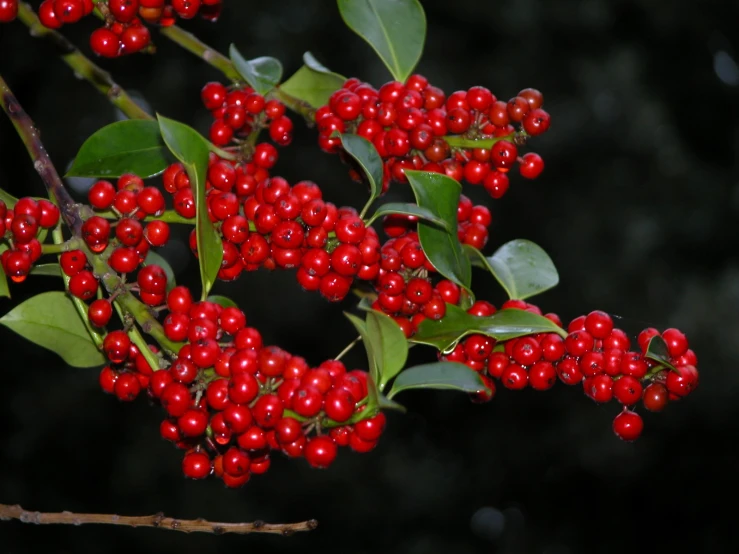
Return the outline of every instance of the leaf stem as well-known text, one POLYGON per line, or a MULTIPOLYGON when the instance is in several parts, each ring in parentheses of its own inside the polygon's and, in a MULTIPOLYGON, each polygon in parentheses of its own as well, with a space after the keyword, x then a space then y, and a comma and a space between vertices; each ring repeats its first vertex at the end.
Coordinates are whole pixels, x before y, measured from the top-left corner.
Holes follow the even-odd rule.
POLYGON ((345 355, 357 344, 362 340, 362 336, 358 336, 345 347, 345 348, 333 359, 338 361, 342 359, 344 355, 345 355))
POLYGON ((54 524, 78 525, 87 524, 102 524, 132 527, 146 527, 190 533, 197 532, 219 535, 227 533, 236 534, 248 534, 255 533, 276 534, 286 536, 291 535, 296 532, 310 531, 316 529, 318 524, 316 520, 310 520, 296 523, 278 524, 270 524, 259 521, 248 523, 233 523, 213 522, 202 519, 189 520, 167 517, 161 513, 145 516, 125 516, 110 514, 73 513, 68 511, 53 513, 32 512, 25 510, 20 505, 12 505, 0 504, 0 520, 17 520, 24 523, 30 523, 39 525, 54 524))
MULTIPOLYGON (((128 329, 127 333, 132 342, 137 346, 141 354, 146 360, 154 372, 162 368, 159 359, 155 353, 150 350, 147 342, 141 334, 137 326, 133 325, 128 329)), ((123 310, 118 298, 113 300, 113 304, 122 322, 125 324, 126 315, 123 310)))
POLYGON ((150 115, 137 105, 124 89, 114 82, 110 74, 102 69, 83 54, 67 39, 59 33, 42 25, 38 17, 30 5, 25 2, 19 2, 18 19, 29 28, 31 36, 42 39, 49 43, 54 47, 61 58, 74 72, 77 77, 86 80, 127 116, 132 119, 153 119, 150 115))

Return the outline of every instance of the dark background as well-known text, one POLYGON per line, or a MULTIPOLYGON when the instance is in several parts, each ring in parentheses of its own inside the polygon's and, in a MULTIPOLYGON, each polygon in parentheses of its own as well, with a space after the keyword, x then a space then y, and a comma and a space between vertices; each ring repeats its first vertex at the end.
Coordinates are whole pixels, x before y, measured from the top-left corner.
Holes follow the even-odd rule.
MULTIPOLYGON (((598 308, 623 316, 616 324, 634 334, 645 326, 678 327, 687 333, 700 359, 701 384, 695 395, 660 414, 645 413, 645 435, 634 444, 621 443, 610 430, 617 405, 597 406, 578 390, 559 385, 548 393, 500 391, 493 402, 480 406, 455 393, 405 393, 409 415, 389 415, 389 429, 374 452, 363 455, 343 451, 330 471, 309 470, 306 463, 276 456, 272 469, 240 490, 226 490, 218 480, 195 482, 180 477, 180 453, 157 436, 161 412, 142 399, 129 406, 99 392, 96 371, 66 368, 58 359, 0 328, 0 422, 0 501, 42 511, 152 513, 230 521, 319 519, 319 530, 290 538, 186 535, 146 529, 35 527, 15 522, 0 523, 0 553, 263 552, 510 553, 735 552, 739 546, 733 490, 739 490, 738 456, 739 256, 737 167, 738 3, 603 0, 492 2, 424 1, 429 23, 427 49, 418 70, 448 92, 480 83, 505 100, 527 85, 541 89, 553 120, 551 131, 531 144, 546 159, 547 169, 535 183, 513 176, 510 193, 493 204, 479 188, 465 193, 492 204, 495 219, 487 252, 516 236, 535 240, 549 252, 560 270, 561 285, 536 300, 566 320, 598 308)), ((389 77, 368 46, 343 26, 333 2, 227 2, 223 19, 216 26, 193 20, 184 26, 223 52, 234 41, 246 57, 279 56, 289 74, 300 66, 302 52, 308 49, 335 71, 380 85, 389 77)), ((37 123, 53 160, 64 170, 87 135, 117 117, 113 109, 85 81, 80 81, 19 23, 0 27, 0 71, 37 123)), ((237 299, 268 342, 278 344, 315 362, 334 356, 353 336, 338 307, 299 290, 292 274, 259 272, 216 290, 237 299)), ((206 130, 210 118, 199 102, 199 87, 221 75, 155 33, 159 54, 101 62, 124 87, 145 97, 153 109, 206 130)), ((365 198, 336 157, 319 153, 314 134, 297 120, 294 146, 282 150, 277 172, 290 180, 315 179, 335 203, 360 206, 365 198)), ((0 116, 0 185, 17 194, 42 194, 41 184, 6 118, 0 116)), ((176 243, 164 252, 178 269, 195 276, 195 264, 176 243)), ((41 276, 13 289, 14 303, 54 284, 41 276)), ((475 274, 478 296, 499 302, 502 296, 491 279, 475 274)), ((86 38, 95 23, 87 20, 64 31, 87 51, 86 38)), ((365 363, 360 348, 347 359, 358 367, 365 363)), ((0 299, 0 313, 14 304, 0 299)))

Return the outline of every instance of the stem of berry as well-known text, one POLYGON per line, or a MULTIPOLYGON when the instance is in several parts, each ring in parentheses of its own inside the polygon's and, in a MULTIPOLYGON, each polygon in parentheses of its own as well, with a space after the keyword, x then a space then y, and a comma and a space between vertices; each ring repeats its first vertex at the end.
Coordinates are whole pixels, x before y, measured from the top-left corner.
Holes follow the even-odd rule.
MULTIPOLYGON (((142 335, 137 326, 134 323, 127 331, 127 333, 132 342, 138 347, 140 354, 144 357, 151 368, 155 371, 162 369, 161 365, 161 361, 155 353, 150 350, 146 340, 142 335)), ((126 315, 122 308, 120 302, 117 297, 113 302, 113 304, 121 320, 125 325, 126 315)))
POLYGON ((62 60, 72 69, 77 77, 88 81, 114 105, 128 117, 132 119, 154 119, 136 104, 126 91, 113 81, 110 74, 102 69, 81 53, 72 43, 59 33, 42 25, 37 15, 27 2, 19 2, 18 19, 24 23, 29 29, 31 36, 45 40, 54 46, 62 60))
POLYGON ((55 240, 54 244, 42 244, 42 255, 59 254, 79 248, 80 239, 72 239, 68 241, 64 241, 60 236, 61 242, 57 242, 55 240))
MULTIPOLYGON (((71 278, 62 272, 62 275, 65 289, 85 327, 88 333, 98 349, 102 351, 103 341, 104 337, 91 325, 88 315, 88 307, 86 303, 73 295, 69 294, 69 282, 71 278)), ((52 239, 54 242, 54 246, 62 246, 74 248, 82 245, 83 241, 76 237, 65 242, 62 232, 61 227, 57 226, 52 232, 52 239)), ((63 250, 59 250, 59 254, 67 249, 63 250)), ((47 247, 53 245, 43 245, 47 247)))
MULTIPOLYGON (((147 216, 140 221, 147 222, 156 220, 169 223, 195 225, 195 218, 186 218, 180 215, 175 210, 165 210, 161 215, 155 216, 147 216)), ((111 220, 117 221, 121 217, 110 209, 105 211, 101 211, 95 212, 95 215, 111 220)))
POLYGON ((25 510, 20 505, 12 505, 0 504, 0 520, 13 520, 40 525, 53 524, 79 525, 84 524, 103 524, 133 527, 147 527, 184 532, 199 532, 219 535, 227 533, 238 534, 265 533, 269 534, 290 535, 296 532, 310 531, 316 529, 319 524, 315 519, 297 523, 279 524, 270 524, 259 521, 248 523, 234 523, 212 522, 202 519, 188 520, 166 517, 162 513, 146 516, 123 516, 111 514, 93 514, 65 512, 53 513, 32 512, 25 510))
POLYGON ((358 336, 345 347, 334 359, 338 361, 342 359, 344 355, 345 355, 357 344, 362 340, 362 336, 358 336))
POLYGON ((243 82, 242 78, 228 58, 202 42, 196 37, 190 33, 175 25, 165 27, 161 27, 160 33, 185 49, 204 60, 207 63, 220 71, 229 79, 235 82, 243 82))

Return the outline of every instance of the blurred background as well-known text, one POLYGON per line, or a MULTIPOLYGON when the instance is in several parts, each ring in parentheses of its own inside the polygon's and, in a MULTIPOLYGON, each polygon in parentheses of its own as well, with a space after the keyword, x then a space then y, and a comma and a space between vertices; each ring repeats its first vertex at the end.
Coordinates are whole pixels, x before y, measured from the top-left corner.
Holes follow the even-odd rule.
MULTIPOLYGON (((617 325, 634 335, 645 326, 677 327, 686 332, 699 358, 702 385, 691 397, 660 414, 644 413, 646 431, 636 443, 622 443, 610 430, 618 405, 597 406, 578 389, 558 385, 548 393, 500 391, 492 403, 477 406, 455 393, 407 392, 397 398, 410 408, 407 415, 390 414, 388 429, 375 451, 362 455, 343 450, 330 471, 310 470, 305 462, 275 457, 272 469, 240 490, 226 490, 220 481, 188 482, 180 474, 181 453, 158 437, 161 412, 142 399, 129 406, 99 391, 96 370, 70 369, 53 356, 0 327, 0 428, 0 502, 43 511, 111 512, 129 515, 154 513, 228 521, 319 519, 318 531, 289 538, 188 535, 148 529, 31 526, 15 522, 0 522, 0 551, 10 553, 252 552, 395 553, 507 553, 736 552, 739 545, 731 490, 739 490, 739 373, 735 364, 739 356, 739 174, 737 170, 739 87, 738 3, 723 0, 676 4, 663 0, 526 0, 502 2, 424 0, 429 24, 426 52, 417 70, 447 92, 483 84, 504 100, 526 87, 542 89, 553 122, 550 131, 530 144, 547 162, 543 175, 532 183, 514 174, 510 191, 496 202, 468 185, 464 193, 491 206, 495 218, 486 252, 513 238, 529 238, 544 247, 559 268, 561 285, 534 300, 566 321, 597 308, 619 315, 617 325)), ((333 2, 226 2, 222 20, 214 25, 194 20, 183 25, 222 52, 233 42, 247 58, 270 54, 281 59, 289 76, 309 48, 330 69, 380 85, 390 78, 369 47, 344 26, 333 2)), ((87 135, 120 116, 85 82, 78 79, 18 22, 0 27, 0 71, 37 124, 54 162, 64 171, 87 135)), ((352 304, 332 305, 300 289, 291 273, 257 272, 215 290, 236 299, 266 339, 316 363, 335 355, 355 336, 340 313, 352 304)), ((220 74, 154 32, 158 55, 99 61, 127 89, 145 99, 149 108, 207 131, 211 118, 199 101, 200 87, 220 74)), ((349 179, 339 159, 319 152, 313 132, 296 119, 296 140, 281 153, 275 172, 291 180, 313 179, 337 205, 362 206, 365 192, 349 179)), ((6 117, 0 117, 0 186, 15 194, 42 194, 42 185, 6 117)), ((0 300, 0 314, 30 295, 57 285, 39 276, 13 288, 14 301, 0 300)), ((197 268, 182 242, 173 241, 162 253, 194 282, 197 268)), ((502 294, 490 277, 475 273, 477 296, 500 303, 502 294)), ((63 30, 88 53, 87 37, 95 24, 91 19, 63 30)), ((366 367, 362 350, 357 348, 346 360, 354 367, 366 367)))

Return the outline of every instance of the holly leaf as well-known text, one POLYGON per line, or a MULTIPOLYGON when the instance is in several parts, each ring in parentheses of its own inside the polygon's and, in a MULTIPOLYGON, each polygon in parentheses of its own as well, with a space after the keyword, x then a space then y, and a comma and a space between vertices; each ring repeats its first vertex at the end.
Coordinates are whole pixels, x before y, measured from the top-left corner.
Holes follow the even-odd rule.
POLYGON ((2 266, 0 263, 0 298, 9 298, 11 297, 6 275, 2 266))
POLYGON ((8 209, 13 208, 18 200, 17 198, 12 195, 1 188, 0 189, 0 198, 5 204, 8 209))
POLYGON ((662 336, 656 335, 650 339, 645 355, 645 358, 652 360, 674 372, 679 373, 675 366, 669 361, 670 357, 668 347, 662 336))
POLYGON ((426 32, 426 17, 420 2, 416 0, 338 0, 338 7, 342 18, 347 26, 367 42, 375 51, 397 81, 405 82, 412 72, 420 59, 424 47, 426 32))
POLYGON ((491 256, 487 257, 479 250, 469 245, 465 245, 465 249, 470 257, 472 265, 486 269, 492 274, 505 290, 511 299, 526 299, 541 293, 552 288, 558 284, 559 278, 555 265, 547 253, 538 245, 528 240, 522 239, 515 239, 503 245, 491 256))
POLYGON ((167 282, 166 291, 169 292, 176 286, 176 278, 173 270, 170 264, 163 256, 152 250, 150 250, 147 255, 142 265, 144 266, 153 265, 158 265, 163 269, 167 277, 167 282))
POLYGON ((391 202, 379 206, 372 216, 365 222, 369 226, 376 220, 387 215, 396 215, 396 214, 413 216, 438 226, 449 231, 449 226, 448 222, 428 209, 411 203, 391 202))
POLYGON ((395 380, 387 397, 391 399, 401 391, 412 389, 430 389, 455 390, 467 393, 476 393, 486 390, 485 385, 479 374, 464 364, 453 362, 436 362, 411 367, 401 372, 395 380))
POLYGON ((372 349, 374 362, 376 366, 376 372, 379 377, 377 381, 379 390, 383 391, 388 382, 394 378, 403 368, 407 359, 408 351, 408 342, 403 332, 394 320, 384 313, 374 310, 368 310, 365 323, 367 335, 365 345, 368 350, 372 349))
POLYGON ((354 315, 348 312, 344 312, 345 317, 352 323, 362 339, 367 354, 369 371, 369 375, 373 383, 378 383, 380 376, 377 370, 377 366, 375 358, 375 351, 370 341, 367 327, 365 321, 354 315))
POLYGON ((51 291, 31 297, 0 318, 1 324, 28 340, 57 354, 70 366, 84 368, 99 366, 105 364, 105 359, 92 340, 70 298, 60 291, 51 291))
POLYGON ((223 254, 222 242, 209 217, 206 200, 206 174, 208 166, 209 154, 208 142, 195 130, 184 124, 157 114, 160 130, 165 143, 172 153, 184 166, 187 172, 196 201, 196 232, 198 257, 202 288, 202 299, 205 300, 214 283, 221 265, 223 254))
POLYGON ((471 279, 471 266, 457 235, 457 208, 461 192, 461 186, 458 182, 443 174, 413 170, 406 170, 405 174, 408 178, 419 206, 431 212, 446 223, 444 229, 419 220, 418 229, 419 241, 429 261, 439 273, 469 291, 471 279))
POLYGON ((358 135, 350 134, 341 134, 341 141, 344 149, 359 165, 362 169, 368 181, 370 188, 370 197, 366 205, 368 206, 379 197, 382 191, 383 175, 383 163, 381 157, 372 143, 368 140, 358 135))
POLYGON ((303 57, 304 65, 289 78, 279 86, 280 91, 315 108, 328 104, 330 96, 337 90, 341 88, 346 78, 328 69, 317 61, 310 52, 306 52, 303 57))
POLYGON ((144 179, 162 173, 169 164, 166 147, 162 139, 158 122, 151 120, 136 120, 132 119, 112 123, 93 133, 82 145, 65 177, 87 177, 114 178, 126 173, 135 173, 144 179))
POLYGON ((265 95, 273 89, 280 81, 282 77, 283 69, 280 61, 272 57, 260 57, 250 60, 246 60, 240 53, 233 43, 229 49, 229 55, 232 62, 238 72, 251 87, 259 94, 265 95))
POLYGON ((565 338, 567 333, 553 322, 545 317, 527 311, 516 309, 507 309, 501 310, 490 316, 482 317, 472 315, 455 305, 447 304, 447 310, 445 316, 440 320, 436 321, 428 319, 421 322, 415 335, 408 340, 412 343, 427 344, 443 352, 447 352, 455 346, 459 340, 470 334, 482 334, 492 337, 499 342, 522 336, 543 333, 556 333, 565 338))
POLYGON ((217 304, 223 307, 233 307, 238 308, 238 305, 234 301, 227 297, 220 295, 211 295, 206 299, 209 301, 217 304))
POLYGON ((30 275, 41 276, 48 276, 57 277, 61 278, 63 275, 59 263, 47 263, 33 266, 30 272, 30 275))

